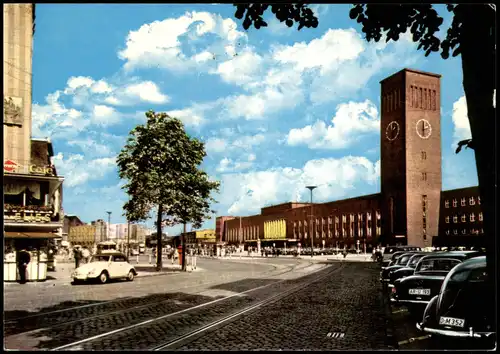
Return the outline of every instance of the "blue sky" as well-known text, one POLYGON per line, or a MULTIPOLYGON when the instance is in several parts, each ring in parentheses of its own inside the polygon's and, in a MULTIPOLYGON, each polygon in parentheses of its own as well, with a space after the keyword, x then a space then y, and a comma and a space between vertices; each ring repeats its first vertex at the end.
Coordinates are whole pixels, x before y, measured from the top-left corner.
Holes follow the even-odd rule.
MULTIPOLYGON (((426 57, 406 35, 397 42, 366 43, 358 24, 348 17, 349 5, 313 5, 320 23, 317 29, 291 29, 269 17, 269 28, 245 30, 235 18, 233 5, 41 5, 37 6, 33 62, 33 137, 51 137, 56 155, 54 159, 59 174, 64 175, 64 209, 66 214, 77 214, 84 222, 106 217, 106 211, 112 211, 112 223, 125 222, 122 207, 127 197, 120 187, 115 160, 129 132, 134 126, 145 122, 144 112, 150 109, 166 112, 183 120, 189 133, 206 141, 207 156, 202 167, 214 178, 223 183, 214 208, 218 215, 250 215, 258 213, 262 206, 293 200, 305 200, 308 196, 304 186, 313 183, 321 186, 315 192, 315 201, 329 201, 379 192, 380 126, 379 122, 380 80, 406 67, 442 74, 442 97, 441 108, 443 190, 477 185, 477 179, 473 151, 467 150, 455 155, 456 141, 470 137, 463 90, 460 58, 444 60, 437 54, 426 57)), ((452 19, 441 6, 439 12, 445 18, 443 34, 452 19)), ((178 233, 180 226, 165 230, 172 234, 178 233)), ((209 219, 204 226, 213 227, 215 222, 209 219)))

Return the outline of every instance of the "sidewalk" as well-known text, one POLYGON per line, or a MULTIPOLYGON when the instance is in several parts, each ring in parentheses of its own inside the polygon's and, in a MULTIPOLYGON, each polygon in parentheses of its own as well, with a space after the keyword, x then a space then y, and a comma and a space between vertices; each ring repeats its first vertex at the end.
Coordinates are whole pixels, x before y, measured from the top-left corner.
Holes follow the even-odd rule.
MULTIPOLYGON (((74 263, 58 263, 55 271, 51 271, 47 272, 47 280, 43 282, 29 282, 26 284, 52 284, 71 283, 71 275, 75 268, 74 263)), ((137 272, 137 278, 173 274, 177 274, 181 272, 181 266, 177 264, 172 265, 172 264, 164 262, 162 268, 159 272, 155 270, 155 264, 142 263, 140 264, 133 264, 137 272)), ((202 268, 192 269, 189 265, 187 268, 187 272, 199 272, 204 270, 202 268)), ((4 284, 17 284, 17 282, 4 282, 4 284)))
MULTIPOLYGON (((309 255, 301 255, 296 257, 292 255, 281 255, 278 257, 274 257, 269 255, 268 257, 262 257, 260 254, 254 253, 249 256, 247 252, 239 254, 241 253, 232 254, 231 256, 213 257, 212 258, 218 259, 224 260, 253 259, 271 259, 282 258, 299 259, 315 261, 344 261, 367 262, 374 262, 371 258, 371 254, 348 254, 345 259, 342 254, 334 255, 315 255, 312 257, 309 255)), ((203 258, 210 258, 210 256, 197 256, 203 258)))

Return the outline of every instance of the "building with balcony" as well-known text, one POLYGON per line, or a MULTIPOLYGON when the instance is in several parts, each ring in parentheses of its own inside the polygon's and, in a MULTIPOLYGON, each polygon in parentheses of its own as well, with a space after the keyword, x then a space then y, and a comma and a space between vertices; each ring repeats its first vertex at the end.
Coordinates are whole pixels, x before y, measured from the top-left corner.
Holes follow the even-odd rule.
MULTIPOLYGON (((3 6, 4 30, 4 71, 3 75, 4 99, 4 116, 3 120, 4 138, 3 144, 4 158, 4 241, 6 253, 10 254, 9 259, 18 259, 19 251, 25 250, 30 253, 31 263, 41 264, 41 255, 46 255, 53 240, 61 238, 64 216, 62 206, 64 177, 58 175, 51 161, 54 154, 51 141, 47 139, 32 139, 32 116, 31 112, 32 98, 32 61, 35 9, 35 4, 7 4, 3 6)), ((47 275, 43 272, 37 271, 37 275, 29 274, 29 280, 44 280, 47 275)), ((11 275, 4 272, 5 279, 14 280, 11 275)))

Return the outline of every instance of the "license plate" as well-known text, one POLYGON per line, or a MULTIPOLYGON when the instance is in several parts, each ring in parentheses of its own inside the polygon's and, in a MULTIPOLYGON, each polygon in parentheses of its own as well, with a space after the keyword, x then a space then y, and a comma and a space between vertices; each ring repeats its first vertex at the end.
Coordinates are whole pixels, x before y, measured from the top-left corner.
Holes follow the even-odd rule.
POLYGON ((409 294, 412 295, 430 295, 430 289, 409 289, 409 294))
POLYGON ((440 317, 439 325, 446 325, 460 327, 464 328, 464 319, 460 319, 448 317, 440 317))

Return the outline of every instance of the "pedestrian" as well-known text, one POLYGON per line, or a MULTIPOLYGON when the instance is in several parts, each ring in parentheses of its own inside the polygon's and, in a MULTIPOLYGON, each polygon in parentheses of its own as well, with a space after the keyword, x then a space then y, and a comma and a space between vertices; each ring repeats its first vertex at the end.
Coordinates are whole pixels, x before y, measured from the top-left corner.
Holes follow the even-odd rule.
POLYGON ((264 257, 264 248, 262 248, 261 251, 261 257, 264 257))
POLYGON ((84 247, 82 251, 82 256, 84 263, 89 263, 90 259, 90 252, 87 247, 84 247))
POLYGON ((18 264, 18 268, 20 281, 21 284, 25 284, 27 280, 27 267, 31 260, 31 258, 30 253, 23 249, 18 254, 17 260, 18 264))
POLYGON ((76 248, 73 250, 75 262, 75 269, 79 267, 81 258, 82 256, 80 250, 77 248, 76 248))

